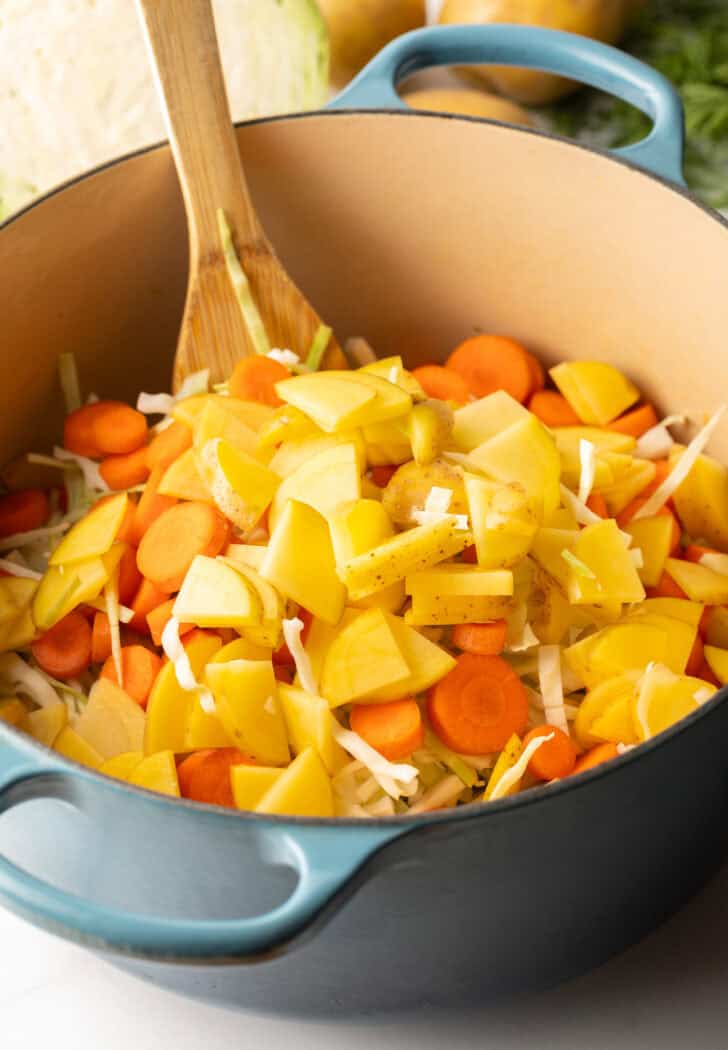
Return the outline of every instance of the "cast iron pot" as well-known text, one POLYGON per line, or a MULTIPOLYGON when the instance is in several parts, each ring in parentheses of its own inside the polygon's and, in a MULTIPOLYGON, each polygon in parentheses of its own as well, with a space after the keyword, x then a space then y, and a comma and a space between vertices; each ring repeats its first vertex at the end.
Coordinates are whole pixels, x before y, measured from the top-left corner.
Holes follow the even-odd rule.
MULTIPOLYGON (((639 750, 581 777, 493 804, 422 817, 360 822, 268 818, 177 802, 114 782, 64 759, 0 722, 0 898, 8 908, 159 984, 221 1002, 304 1014, 398 1009, 429 1003, 460 1005, 563 980, 595 966, 647 933, 703 883, 724 855, 728 822, 728 704, 724 690, 697 713, 639 750)), ((678 99, 663 78, 620 52, 578 37, 512 26, 428 28, 391 44, 334 104, 337 111, 247 123, 237 132, 251 186, 265 225, 291 274, 339 334, 364 334, 381 354, 403 353, 409 363, 442 358, 459 339, 481 330, 509 333, 550 361, 588 357, 613 361, 666 410, 710 411, 722 400, 728 309, 728 231, 720 220, 681 189, 682 122, 678 99), (651 113, 656 125, 648 140, 614 157, 557 138, 496 123, 398 111, 394 83, 415 68, 484 60, 547 69, 607 89, 651 113)), ((85 390, 120 397, 167 388, 187 275, 185 222, 169 148, 161 146, 114 163, 53 193, 8 223, 0 233, 3 306, 1 458, 52 443, 62 421, 54 364, 59 351, 76 352, 85 390)), ((728 459, 728 427, 714 442, 715 453, 728 459)))

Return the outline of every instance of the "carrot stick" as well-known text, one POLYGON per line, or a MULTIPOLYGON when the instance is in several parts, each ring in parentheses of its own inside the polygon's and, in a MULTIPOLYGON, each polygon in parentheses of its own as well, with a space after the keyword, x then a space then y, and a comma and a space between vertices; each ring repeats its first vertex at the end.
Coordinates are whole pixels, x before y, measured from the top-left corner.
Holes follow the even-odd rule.
POLYGON ((160 466, 165 469, 176 459, 192 446, 192 432, 189 426, 176 420, 170 426, 155 435, 146 449, 147 461, 150 471, 160 466))
POLYGON ((603 763, 618 757, 619 753, 616 743, 604 743, 590 749, 580 756, 575 765, 573 773, 578 774, 591 769, 603 763))
POLYGON ((468 403, 471 399, 471 392, 468 384, 464 378, 457 373, 437 364, 429 364, 413 368, 412 374, 420 384, 428 397, 454 402, 460 405, 468 403))
POLYGON ((545 375, 543 367, 537 357, 527 351, 527 357, 529 368, 531 383, 528 395, 532 396, 544 388, 545 380, 545 375))
POLYGON ((0 538, 2 538, 41 527, 46 523, 50 512, 49 501, 46 493, 39 489, 26 489, 10 492, 0 498, 0 538))
POLYGON ((91 422, 91 437, 95 445, 103 455, 122 454, 131 453, 145 445, 147 438, 147 425, 145 416, 128 405, 121 402, 108 400, 99 402, 92 406, 94 410, 91 422))
POLYGON ((295 675, 295 668, 289 665, 275 664, 274 667, 274 676, 276 680, 289 685, 293 684, 293 682, 295 675))
POLYGON ((606 519, 610 517, 606 501, 604 497, 601 493, 592 492, 588 498, 586 503, 587 507, 602 518, 606 519))
POLYGON ((477 564, 477 549, 475 545, 470 545, 463 550, 461 557, 462 562, 468 564, 477 564))
POLYGON ((79 611, 75 610, 65 616, 48 631, 31 644, 32 654, 42 670, 56 678, 64 680, 76 677, 88 668, 91 658, 92 631, 88 622, 79 611))
POLYGON ((111 636, 108 616, 102 612, 96 612, 93 621, 92 630, 91 653, 91 664, 104 663, 111 655, 111 636))
POLYGON ((127 547, 119 563, 119 572, 118 587, 119 601, 124 605, 129 605, 138 591, 142 579, 136 563, 136 552, 133 547, 127 547))
MULTIPOLYGON (((155 645, 161 646, 162 642, 162 634, 165 627, 172 615, 172 611, 174 604, 174 599, 169 599, 153 609, 147 615, 146 620, 149 632, 155 645)), ((179 623, 179 632, 180 636, 187 634, 195 626, 192 624, 179 623)))
MULTIPOLYGON (((705 606, 702 613, 698 628, 701 637, 704 643, 707 639, 707 636, 714 608, 713 606, 705 606)), ((698 677, 702 677, 700 674, 698 677)))
MULTIPOLYGON (((148 698, 157 676, 162 666, 162 661, 160 657, 142 645, 130 645, 121 647, 121 659, 124 691, 142 707, 146 707, 148 698)), ((100 673, 100 677, 108 679, 118 685, 119 681, 113 657, 109 655, 100 673)))
POLYGON ((435 732, 448 747, 457 752, 468 754, 487 754, 501 749, 515 732, 518 736, 525 730, 528 717, 528 701, 526 691, 515 671, 500 657, 464 653, 458 658, 456 667, 430 689, 428 700, 429 715, 435 732))
POLYGON ((533 394, 530 399, 528 405, 529 410, 547 426, 552 427, 572 426, 579 425, 581 421, 564 397, 560 393, 550 390, 541 390, 533 394))
POLYGON ((550 781, 568 776, 573 772, 577 759, 577 751, 569 735, 559 728, 552 725, 545 724, 534 728, 527 733, 523 740, 524 748, 535 739, 542 737, 553 736, 540 746, 531 759, 528 766, 529 771, 539 780, 550 781))
POLYGON ((234 748, 220 748, 198 751, 191 754, 181 762, 178 768, 178 775, 181 797, 200 802, 234 808, 234 804, 230 776, 230 771, 233 766, 243 764, 256 765, 253 759, 234 748))
POLYGON ((377 704, 357 704, 352 707, 350 715, 350 727, 372 747, 390 761, 396 761, 409 755, 423 744, 424 736, 424 728, 419 706, 414 699, 402 699, 392 702, 377 704))
POLYGON ((144 534, 137 552, 137 565, 142 574, 159 588, 169 594, 179 589, 194 558, 199 555, 214 557, 224 549, 229 539, 229 522, 213 505, 199 501, 190 501, 178 504, 161 514, 144 534))
POLYGON ((699 671, 705 662, 703 641, 699 632, 696 637, 685 668, 685 674, 690 676, 699 677, 699 671))
POLYGON ((165 511, 176 505, 177 501, 175 498, 158 494, 158 488, 166 469, 165 464, 157 464, 152 470, 138 505, 136 506, 132 523, 130 540, 136 547, 140 543, 144 534, 154 521, 165 511))
POLYGON ((291 376, 291 372, 283 365, 273 359, 263 356, 249 356, 238 361, 230 377, 229 384, 230 395, 239 399, 263 403, 275 407, 284 404, 275 391, 275 384, 291 376))
POLYGON ((445 366, 461 375, 468 385, 471 393, 479 398, 499 390, 504 390, 521 403, 527 399, 532 386, 532 376, 527 350, 513 339, 495 335, 478 335, 465 340, 450 355, 445 366))
POLYGON ((665 570, 664 570, 656 587, 646 588, 646 593, 648 598, 661 597, 667 597, 687 599, 687 595, 683 590, 665 570))
POLYGON ((130 628, 140 633, 149 633, 147 622, 147 615, 158 606, 167 601, 168 594, 157 587, 149 580, 142 578, 139 588, 130 605, 135 615, 129 624, 130 628))
POLYGON ((492 655, 499 655, 503 650, 505 644, 507 629, 506 620, 498 620, 493 622, 461 624, 455 625, 452 630, 452 641, 454 646, 463 651, 487 656, 492 655))
POLYGON ((643 404, 629 411, 612 422, 606 425, 606 429, 634 437, 639 438, 650 429, 658 424, 659 419, 652 405, 648 404, 643 404))
POLYGON ((381 465, 379 466, 372 466, 370 470, 372 482, 380 488, 385 488, 398 468, 396 465, 381 465))
POLYGON ((149 475, 149 468, 147 462, 147 447, 143 446, 130 453, 109 456, 103 460, 99 468, 99 473, 111 490, 120 490, 127 489, 145 482, 149 475))

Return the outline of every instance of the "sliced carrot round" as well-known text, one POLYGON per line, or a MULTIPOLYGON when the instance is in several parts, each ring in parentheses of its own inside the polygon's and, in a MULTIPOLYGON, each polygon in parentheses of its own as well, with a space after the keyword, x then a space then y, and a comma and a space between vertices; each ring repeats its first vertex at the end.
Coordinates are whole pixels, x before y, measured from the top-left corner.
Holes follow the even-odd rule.
POLYGON ((143 536, 138 549, 137 562, 140 572, 158 588, 169 593, 179 589, 194 558, 199 555, 214 557, 226 546, 229 538, 229 522, 213 505, 199 501, 190 501, 177 504, 166 511, 156 519, 143 536))
POLYGON ((171 425, 160 431, 153 437, 146 449, 146 457, 150 471, 158 467, 167 467, 192 446, 192 432, 190 427, 176 419, 171 425))
POLYGON ((127 454, 135 451, 147 443, 147 423, 144 415, 123 402, 113 401, 100 401, 94 405, 91 421, 91 439, 103 455, 127 454))
POLYGON ((93 432, 93 427, 95 416, 103 411, 103 402, 96 402, 91 404, 84 405, 66 416, 64 422, 63 444, 66 449, 76 454, 95 459, 101 459, 104 453, 98 445, 93 432))
POLYGON ((586 504, 589 509, 600 517, 606 519, 610 517, 608 507, 604 496, 600 493, 592 492, 588 498, 586 504))
POLYGON ((436 364, 429 364, 414 368, 411 373, 418 381, 428 397, 457 403, 462 406, 471 400, 471 390, 465 379, 456 372, 436 364))
POLYGON ((695 563, 699 563, 704 555, 709 554, 715 554, 722 553, 713 548, 691 543, 685 548, 684 555, 685 560, 695 563))
POLYGON ((283 404, 275 389, 275 383, 291 377, 291 372, 282 364, 271 358, 253 355, 242 359, 237 363, 229 379, 229 391, 231 396, 244 400, 257 402, 277 407, 283 404))
POLYGON ((412 699, 406 698, 391 702, 378 704, 357 704, 352 707, 350 715, 350 727, 372 747, 390 761, 396 761, 406 757, 422 745, 424 738, 424 729, 419 705, 412 699))
POLYGON ((131 527, 130 542, 138 546, 143 536, 152 523, 165 511, 176 505, 178 501, 172 497, 158 494, 158 489, 167 467, 157 464, 152 470, 138 504, 135 509, 131 527))
POLYGON ((118 589, 119 601, 124 605, 129 605, 138 591, 141 581, 141 576, 136 563, 136 551, 129 545, 123 554, 119 564, 118 589))
POLYGON ((607 425, 606 429, 634 437, 640 437, 660 421, 652 405, 644 404, 629 411, 607 425))
POLYGON ((564 397, 560 393, 550 390, 541 390, 533 394, 528 403, 528 409, 547 426, 552 427, 572 426, 579 425, 581 421, 564 397))
POLYGON ((526 691, 517 674, 501 657, 464 653, 458 659, 456 667, 430 689, 428 706, 429 716, 436 733, 444 743, 454 751, 466 754, 487 754, 501 749, 514 733, 521 734, 526 727, 528 716, 528 701, 526 691))
MULTIPOLYGON (((121 647, 121 661, 124 691, 141 706, 145 707, 156 678, 162 666, 162 661, 160 657, 142 645, 131 645, 121 647)), ((115 663, 113 656, 108 656, 99 677, 108 679, 118 685, 119 681, 115 663)))
POLYGON ((398 468, 396 465, 382 465, 378 466, 372 466, 370 470, 372 482, 380 488, 385 488, 398 468))
POLYGON ((549 781, 568 776, 573 772, 577 759, 577 751, 570 737, 563 730, 551 725, 544 725, 533 728, 524 738, 523 743, 524 748, 534 740, 543 737, 552 737, 539 747, 530 760, 528 768, 531 773, 540 780, 549 781))
POLYGON ((700 670, 705 662, 703 641, 699 632, 696 637, 687 662, 684 673, 689 676, 699 677, 700 670))
POLYGON ((452 641, 454 646, 462 651, 484 655, 499 655, 503 650, 505 643, 507 631, 507 625, 505 620, 500 620, 484 623, 458 624, 452 628, 452 641))
POLYGON ((105 458, 99 467, 99 472, 102 478, 112 490, 121 490, 130 488, 144 483, 149 475, 149 468, 147 462, 147 446, 143 446, 130 453, 109 456, 105 458))
POLYGON ((131 603, 134 616, 128 626, 133 630, 141 634, 150 634, 147 617, 150 612, 167 601, 168 597, 168 592, 160 589, 149 580, 142 577, 139 587, 131 603))
POLYGON ((450 355, 445 366, 462 376, 472 394, 479 398, 503 389, 519 402, 524 402, 528 397, 532 384, 532 375, 528 352, 521 344, 507 337, 495 335, 478 335, 465 340, 450 355))
POLYGON ((687 599, 687 595, 674 579, 664 570, 656 586, 646 588, 646 594, 648 598, 663 597, 687 599))
POLYGON ((254 760, 235 748, 220 748, 203 750, 192 753, 181 762, 177 770, 181 797, 200 802, 234 808, 234 803, 230 775, 230 771, 233 766, 242 764, 255 765, 254 760))
POLYGON ((531 396, 540 391, 544 388, 545 380, 545 373, 540 361, 534 354, 528 352, 528 362, 531 380, 531 384, 529 392, 531 396))
POLYGON ((9 536, 42 527, 48 519, 50 511, 48 496, 42 489, 25 489, 11 492, 0 497, 0 539, 9 536))
POLYGON ((87 620, 77 609, 65 616, 48 631, 31 644, 32 654, 40 667, 51 676, 63 680, 76 677, 87 669, 91 661, 92 639, 92 629, 87 620))
POLYGON ((616 743, 604 743, 590 749, 580 756, 577 761, 573 771, 575 775, 581 773, 620 756, 616 743))
POLYGON ((92 627, 91 658, 91 663, 104 663, 111 654, 111 636, 109 620, 107 615, 103 612, 97 611, 94 616, 92 627))

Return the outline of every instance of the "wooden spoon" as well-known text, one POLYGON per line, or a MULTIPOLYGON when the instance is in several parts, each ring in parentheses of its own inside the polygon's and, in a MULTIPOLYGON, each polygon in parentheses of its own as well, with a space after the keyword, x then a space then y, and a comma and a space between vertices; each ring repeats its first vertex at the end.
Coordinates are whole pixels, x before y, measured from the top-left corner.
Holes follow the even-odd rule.
MULTIPOLYGON (((247 187, 228 104, 210 0, 137 0, 185 203, 189 232, 190 260, 186 304, 174 363, 173 386, 176 390, 188 374, 209 366, 212 382, 224 381, 240 357, 255 353, 225 263, 218 226, 217 209, 223 209, 231 229, 238 257, 246 274, 272 347, 290 348, 304 358, 322 321, 281 265, 260 224, 247 187)), ((336 340, 331 337, 324 361, 324 367, 345 367, 345 361, 336 340)))

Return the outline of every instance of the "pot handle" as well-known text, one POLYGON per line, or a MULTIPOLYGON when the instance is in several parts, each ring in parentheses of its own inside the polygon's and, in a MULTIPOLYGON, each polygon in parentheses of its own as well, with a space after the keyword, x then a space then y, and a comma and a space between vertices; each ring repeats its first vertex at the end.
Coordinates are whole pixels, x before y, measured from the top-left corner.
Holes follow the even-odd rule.
POLYGON ((471 25, 430 27, 407 33, 388 44, 329 105, 335 109, 408 109, 395 90, 398 82, 420 69, 435 66, 478 64, 486 63, 530 68, 558 74, 602 90, 632 104, 653 119, 654 127, 645 139, 638 143, 612 152, 646 170, 683 186, 684 117, 681 100, 673 85, 661 74, 644 63, 618 49, 579 35, 529 26, 501 24, 471 25))
MULTIPOLYGON (((381 848, 412 828, 367 824, 344 830, 333 825, 303 822, 295 825, 259 819, 258 847, 267 861, 292 867, 299 877, 290 897, 268 913, 250 918, 215 920, 187 920, 127 912, 83 899, 30 874, 0 855, 0 902, 31 922, 99 950, 109 950, 144 958, 184 961, 226 958, 250 962, 282 952, 329 919, 360 883, 357 874, 381 848)), ((92 774, 64 763, 40 765, 36 753, 0 745, 0 813, 28 798, 59 797, 74 801, 73 780, 91 779, 92 774)), ((137 802, 161 806, 174 804, 160 796, 148 795, 137 802)))

